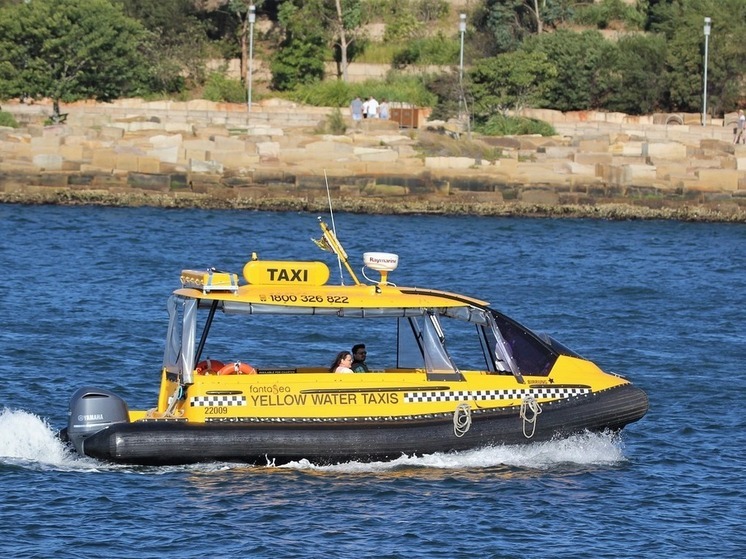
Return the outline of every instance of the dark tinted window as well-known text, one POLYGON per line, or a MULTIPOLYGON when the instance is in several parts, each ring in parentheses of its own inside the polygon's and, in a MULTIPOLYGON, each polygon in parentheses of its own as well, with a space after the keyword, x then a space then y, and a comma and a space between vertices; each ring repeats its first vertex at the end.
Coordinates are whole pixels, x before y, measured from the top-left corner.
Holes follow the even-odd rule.
POLYGON ((523 375, 548 375, 558 356, 551 348, 530 331, 519 324, 494 311, 494 318, 506 342, 512 351, 514 359, 523 375))

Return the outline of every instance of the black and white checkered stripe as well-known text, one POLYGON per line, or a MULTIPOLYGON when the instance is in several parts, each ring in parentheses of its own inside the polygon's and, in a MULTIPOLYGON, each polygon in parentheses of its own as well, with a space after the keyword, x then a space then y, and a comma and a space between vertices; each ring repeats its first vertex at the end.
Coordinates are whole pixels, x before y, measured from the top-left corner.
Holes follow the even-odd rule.
POLYGON ((219 395, 215 396, 196 396, 191 398, 190 403, 191 407, 203 407, 226 406, 246 406, 246 396, 240 395, 219 395))
POLYGON ((410 403, 463 401, 467 400, 486 401, 521 399, 528 395, 538 398, 563 399, 590 393, 591 389, 585 388, 561 387, 548 387, 542 388, 495 390, 455 391, 409 392, 404 394, 404 401, 410 403))

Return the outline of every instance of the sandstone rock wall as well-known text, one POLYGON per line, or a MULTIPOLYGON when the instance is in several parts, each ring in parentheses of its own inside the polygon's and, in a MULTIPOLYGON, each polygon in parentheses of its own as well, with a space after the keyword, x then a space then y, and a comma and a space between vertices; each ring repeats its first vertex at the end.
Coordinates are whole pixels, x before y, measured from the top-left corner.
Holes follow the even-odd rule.
MULTIPOLYGON (((746 145, 734 145, 730 126, 678 124, 687 120, 590 112, 566 114, 553 111, 534 111, 531 115, 552 122, 559 134, 553 137, 524 136, 482 139, 500 156, 493 159, 420 153, 416 136, 424 132, 402 129, 392 121, 364 121, 356 128, 350 120, 347 134, 336 136, 318 133, 331 109, 302 107, 286 102, 267 102, 253 105, 251 114, 246 106, 194 101, 189 103, 128 101, 111 104, 84 103, 66 106, 67 123, 53 126, 40 124, 51 109, 44 105, 5 105, 25 126, 20 129, 0 129, 0 193, 17 192, 36 188, 119 192, 155 192, 165 196, 177 193, 221 198, 283 196, 311 197, 325 195, 327 183, 338 197, 455 200, 470 203, 519 203, 547 205, 629 203, 652 207, 681 204, 701 204, 739 212, 746 208, 746 145)), ((466 134, 460 133, 452 142, 469 142, 466 134)))

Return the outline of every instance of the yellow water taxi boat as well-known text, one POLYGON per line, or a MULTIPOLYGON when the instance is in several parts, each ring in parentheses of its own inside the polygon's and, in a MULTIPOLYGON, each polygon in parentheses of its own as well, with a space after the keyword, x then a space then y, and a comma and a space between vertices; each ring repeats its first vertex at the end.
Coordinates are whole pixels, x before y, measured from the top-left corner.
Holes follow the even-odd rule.
POLYGON ((81 387, 71 398, 68 426, 62 433, 80 454, 116 463, 156 465, 219 461, 274 465, 305 458, 317 464, 394 459, 401 456, 466 450, 495 445, 543 441, 584 431, 618 430, 644 416, 649 406, 645 393, 620 376, 608 373, 549 337, 532 332, 479 299, 440 290, 397 286, 389 280, 399 263, 396 253, 364 253, 363 281, 359 280, 333 230, 319 219, 323 235, 315 244, 336 254, 341 276, 340 284, 329 283, 330 268, 325 262, 261 260, 254 254, 243 268, 243 282, 237 274, 215 270, 182 270, 179 286, 168 300, 169 316, 158 401, 152 409, 131 411, 121 398, 105 388, 81 387), (334 355, 362 340, 376 356, 365 372, 350 375, 329 370, 334 355))

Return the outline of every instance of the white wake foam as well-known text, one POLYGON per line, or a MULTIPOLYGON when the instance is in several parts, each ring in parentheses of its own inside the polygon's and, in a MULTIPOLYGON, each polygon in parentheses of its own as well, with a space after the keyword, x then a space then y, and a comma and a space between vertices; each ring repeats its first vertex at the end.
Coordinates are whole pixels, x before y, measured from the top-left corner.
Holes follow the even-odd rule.
POLYGON ((384 471, 410 467, 446 469, 462 469, 466 468, 483 469, 501 466, 530 469, 545 470, 563 466, 582 466, 613 465, 625 461, 621 441, 618 436, 606 433, 586 433, 548 442, 488 447, 476 450, 451 453, 436 453, 417 457, 403 456, 393 461, 368 463, 352 462, 330 466, 317 466, 305 460, 288 464, 283 467, 298 469, 310 469, 324 471, 351 472, 384 471))
MULTIPOLYGON (((70 469, 82 463, 81 459, 76 455, 58 438, 57 431, 49 425, 48 421, 34 414, 21 410, 13 410, 4 407, 0 412, 0 462, 28 467, 70 469)), ((90 466, 90 460, 82 461, 90 466)))
MULTIPOLYGON (((280 467, 301 470, 312 470, 336 472, 382 472, 407 468, 462 469, 466 468, 483 469, 502 466, 507 467, 546 470, 567 465, 573 466, 613 465, 625 461, 621 441, 616 435, 588 433, 550 442, 521 445, 499 446, 454 453, 437 453, 421 456, 403 456, 392 461, 367 463, 351 462, 329 466, 318 466, 306 460, 292 462, 280 467)), ((0 412, 0 463, 38 469, 85 470, 119 469, 123 466, 105 465, 87 457, 80 457, 59 439, 56 430, 44 419, 30 412, 3 408, 0 412)), ((215 463, 163 468, 147 468, 148 472, 181 470, 214 471, 247 467, 240 464, 215 463)))

